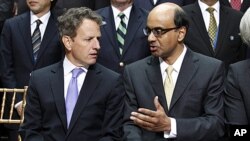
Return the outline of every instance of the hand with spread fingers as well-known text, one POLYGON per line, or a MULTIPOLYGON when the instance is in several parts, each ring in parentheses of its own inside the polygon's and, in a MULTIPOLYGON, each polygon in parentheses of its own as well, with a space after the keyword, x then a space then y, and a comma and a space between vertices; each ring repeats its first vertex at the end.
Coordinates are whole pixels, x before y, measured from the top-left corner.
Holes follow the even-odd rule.
POLYGON ((163 108, 159 102, 158 97, 157 95, 154 99, 154 104, 156 108, 156 111, 148 110, 150 109, 140 108, 139 107, 138 112, 132 112, 131 115, 130 119, 134 121, 135 124, 141 127, 150 131, 158 132, 161 131, 168 131, 168 133, 171 129, 171 124, 170 119, 166 114, 163 108))

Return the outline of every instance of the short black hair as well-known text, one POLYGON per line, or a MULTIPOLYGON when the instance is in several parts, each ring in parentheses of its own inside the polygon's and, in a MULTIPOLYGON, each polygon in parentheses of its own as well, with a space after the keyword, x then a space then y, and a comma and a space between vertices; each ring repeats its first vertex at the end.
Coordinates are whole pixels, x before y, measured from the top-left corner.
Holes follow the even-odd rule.
POLYGON ((185 13, 183 9, 179 8, 176 8, 175 11, 174 20, 174 24, 175 22, 176 27, 182 27, 182 26, 186 27, 187 31, 189 27, 189 22, 187 14, 185 13))

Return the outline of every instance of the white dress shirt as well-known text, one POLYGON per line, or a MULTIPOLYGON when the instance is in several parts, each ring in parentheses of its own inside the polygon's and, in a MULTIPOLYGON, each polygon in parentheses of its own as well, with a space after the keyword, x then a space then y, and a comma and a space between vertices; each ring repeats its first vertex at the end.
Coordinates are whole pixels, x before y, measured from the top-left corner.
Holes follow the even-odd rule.
POLYGON ((129 20, 130 14, 132 7, 133 6, 130 6, 123 11, 121 11, 115 7, 113 6, 111 6, 113 11, 113 13, 115 24, 116 30, 117 30, 119 25, 121 21, 120 17, 117 15, 120 13, 124 13, 125 15, 125 22, 126 26, 128 26, 128 22, 129 20))
POLYGON ((199 0, 198 2, 201 9, 202 17, 203 15, 203 20, 204 20, 207 31, 208 31, 210 18, 210 13, 206 10, 208 7, 212 7, 216 10, 213 12, 214 14, 217 26, 218 28, 219 24, 219 19, 220 9, 219 11, 220 4, 218 0, 213 6, 208 6, 208 5, 204 3, 199 0))
MULTIPOLYGON (((181 54, 177 59, 172 66, 173 66, 174 69, 171 75, 172 75, 173 82, 174 84, 174 88, 177 81, 178 76, 182 65, 182 61, 183 62, 187 49, 185 45, 184 48, 181 54)), ((166 132, 165 130, 164 134, 164 138, 173 138, 177 137, 177 131, 176 120, 174 118, 170 117, 171 123, 171 130, 170 132, 166 132)), ((162 77, 163 82, 162 80, 163 83, 164 81, 167 76, 166 69, 169 65, 160 58, 159 57, 160 62, 160 66, 162 77)))
MULTIPOLYGON (((76 66, 70 62, 66 56, 65 57, 63 62, 64 76, 64 97, 66 101, 66 97, 69 84, 72 77, 72 70, 76 68, 80 68, 76 66)), ((78 93, 79 95, 82 86, 84 82, 88 69, 83 67, 79 67, 84 70, 84 72, 80 74, 77 78, 78 93)))
POLYGON ((42 40, 47 26, 51 13, 50 11, 44 15, 43 16, 39 18, 35 15, 34 14, 33 12, 30 12, 31 18, 30 22, 31 26, 31 37, 37 25, 36 20, 38 19, 42 22, 39 27, 41 34, 41 40, 42 40))

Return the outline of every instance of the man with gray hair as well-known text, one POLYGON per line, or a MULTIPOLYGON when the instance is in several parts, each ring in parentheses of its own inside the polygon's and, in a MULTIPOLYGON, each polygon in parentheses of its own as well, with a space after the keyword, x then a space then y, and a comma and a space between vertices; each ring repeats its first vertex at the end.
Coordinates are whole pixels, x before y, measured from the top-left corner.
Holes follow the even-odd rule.
MULTIPOLYGON (((226 81, 225 90, 225 111, 227 123, 229 125, 230 133, 235 133, 235 129, 238 128, 238 129, 242 128, 246 129, 247 127, 249 130, 250 122, 250 89, 249 85, 250 81, 250 74, 249 76, 250 68, 250 59, 246 59, 248 60, 241 61, 236 63, 229 66, 229 69, 226 81)), ((250 47, 250 20, 249 22, 250 16, 250 8, 248 8, 248 9, 243 16, 240 23, 240 34, 243 41, 243 42, 247 44, 248 48, 250 47)), ((239 138, 231 136, 231 140, 242 140, 242 138, 239 138)), ((249 133, 247 133, 249 137, 249 133)))
POLYGON ((58 18, 60 36, 65 48, 66 55, 62 61, 48 67, 32 72, 27 97, 27 105, 25 109, 25 119, 23 124, 20 129, 20 133, 24 141, 119 141, 121 137, 121 130, 123 111, 123 98, 124 92, 122 82, 120 75, 96 63, 96 61, 100 47, 98 39, 102 36, 100 30, 101 22, 101 17, 90 9, 85 7, 79 8, 72 8, 58 18))

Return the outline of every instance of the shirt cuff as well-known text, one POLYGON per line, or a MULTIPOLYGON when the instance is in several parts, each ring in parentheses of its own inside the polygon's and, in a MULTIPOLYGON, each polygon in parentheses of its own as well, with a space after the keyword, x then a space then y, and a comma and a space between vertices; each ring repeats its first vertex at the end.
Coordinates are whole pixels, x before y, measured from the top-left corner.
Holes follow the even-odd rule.
POLYGON ((176 123, 176 119, 172 118, 170 118, 171 124, 171 131, 170 132, 168 131, 164 131, 164 138, 176 138, 177 136, 177 130, 176 123))
POLYGON ((14 107, 17 109, 17 107, 19 107, 22 103, 22 101, 21 101, 17 103, 16 103, 14 107))

